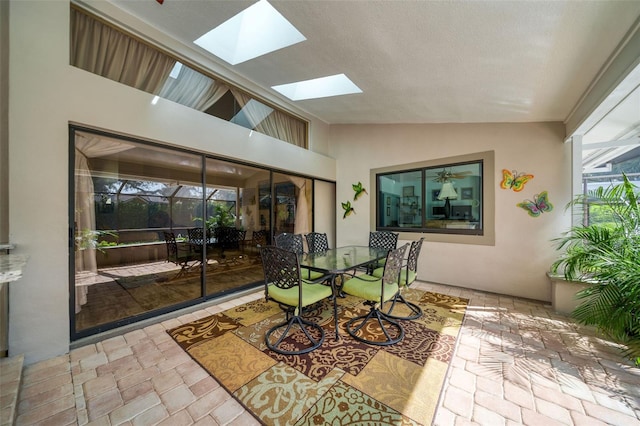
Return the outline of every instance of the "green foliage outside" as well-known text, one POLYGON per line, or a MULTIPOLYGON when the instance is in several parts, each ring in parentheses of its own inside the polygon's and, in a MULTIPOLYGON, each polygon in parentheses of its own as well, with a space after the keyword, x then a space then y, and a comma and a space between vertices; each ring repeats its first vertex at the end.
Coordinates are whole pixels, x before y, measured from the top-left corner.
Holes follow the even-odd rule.
MULTIPOLYGON (((230 227, 234 227, 236 222, 236 216, 230 211, 234 208, 225 204, 215 203, 214 206, 214 210, 212 214, 210 214, 205 222, 208 230, 212 230, 217 227, 221 226, 230 227)), ((194 220, 201 220, 201 218, 194 218, 194 220)))
POLYGON ((626 345, 624 355, 635 361, 636 365, 640 365, 640 207, 637 202, 640 196, 635 186, 623 174, 623 183, 590 191, 587 195, 576 198, 569 206, 580 206, 586 208, 595 203, 598 208, 592 209, 591 214, 597 214, 602 222, 591 221, 590 225, 581 225, 573 227, 560 238, 556 239, 558 249, 563 250, 563 254, 552 266, 552 273, 563 273, 567 280, 590 282, 594 284, 576 294, 582 301, 571 315, 582 324, 596 326, 601 332, 626 345))

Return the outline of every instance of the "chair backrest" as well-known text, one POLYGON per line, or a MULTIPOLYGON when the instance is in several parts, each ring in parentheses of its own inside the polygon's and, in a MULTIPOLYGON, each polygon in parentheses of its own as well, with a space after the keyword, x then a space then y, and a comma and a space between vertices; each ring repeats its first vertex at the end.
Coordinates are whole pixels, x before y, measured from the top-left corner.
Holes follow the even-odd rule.
POLYGON ((387 231, 371 231, 369 237, 369 247, 384 248, 389 250, 393 250, 397 248, 397 243, 399 234, 387 231))
POLYGON ((178 253, 178 248, 174 233, 170 232, 164 231, 164 237, 167 249, 167 259, 170 261, 176 261, 178 253))
POLYGON ((260 249, 265 280, 265 289, 268 297, 268 286, 271 284, 283 289, 293 288, 300 285, 301 281, 299 260, 295 252, 290 251, 273 246, 265 246, 260 249))
POLYGON ((417 272, 418 259, 424 238, 424 237, 412 242, 409 251, 407 261, 407 270, 410 271, 417 272))
POLYGON ((383 283, 387 284, 394 283, 398 283, 400 278, 400 272, 402 268, 404 259, 405 253, 409 244, 406 244, 401 247, 391 250, 387 256, 387 259, 384 266, 383 283))
POLYGON ((328 238, 326 233, 311 232, 312 233, 307 233, 305 237, 307 242, 309 252, 312 253, 325 252, 329 249, 328 242, 328 238))
POLYGON ((246 236, 246 230, 236 229, 234 229, 232 233, 234 242, 239 248, 239 243, 245 240, 246 236))
POLYGON ((301 234, 282 233, 275 236, 275 246, 282 249, 293 252, 299 255, 304 253, 304 248, 303 239, 301 234))
POLYGON ((253 243, 258 247, 266 246, 267 244, 267 231, 265 230, 256 230, 258 231, 253 231, 252 236, 253 243))
POLYGON ((204 233, 202 228, 191 228, 187 230, 189 240, 192 244, 197 245, 203 245, 204 241, 204 233))

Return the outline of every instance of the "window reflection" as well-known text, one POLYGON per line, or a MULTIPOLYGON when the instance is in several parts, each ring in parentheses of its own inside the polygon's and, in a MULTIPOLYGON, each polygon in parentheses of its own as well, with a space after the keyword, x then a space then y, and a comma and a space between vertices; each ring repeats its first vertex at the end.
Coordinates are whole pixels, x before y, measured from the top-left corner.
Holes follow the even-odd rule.
POLYGON ((382 173, 377 175, 378 195, 378 227, 417 232, 463 233, 478 235, 482 234, 482 181, 483 161, 454 164, 446 164, 414 170, 398 171, 391 173, 382 173))

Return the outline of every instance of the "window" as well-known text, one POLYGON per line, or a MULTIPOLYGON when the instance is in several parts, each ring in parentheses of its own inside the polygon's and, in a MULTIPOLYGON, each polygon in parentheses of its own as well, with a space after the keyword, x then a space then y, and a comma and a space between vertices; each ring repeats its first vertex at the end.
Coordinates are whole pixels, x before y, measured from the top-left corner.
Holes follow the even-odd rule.
POLYGON ((376 229, 403 232, 432 234, 437 237, 430 240, 474 243, 475 244, 493 244, 493 201, 494 197, 493 182, 493 152, 481 153, 386 168, 372 171, 372 178, 375 179, 377 196, 375 197, 376 229), (469 239, 461 239, 455 236, 476 237, 476 241, 469 239), (441 238, 436 235, 452 235, 452 238, 441 238))
POLYGON ((179 61, 162 51, 133 37, 121 30, 94 18, 82 10, 71 7, 71 65, 155 95, 154 103, 163 98, 281 140, 303 148, 308 148, 307 131, 307 122, 272 105, 268 105, 234 86, 211 75, 206 75, 202 72, 179 61))

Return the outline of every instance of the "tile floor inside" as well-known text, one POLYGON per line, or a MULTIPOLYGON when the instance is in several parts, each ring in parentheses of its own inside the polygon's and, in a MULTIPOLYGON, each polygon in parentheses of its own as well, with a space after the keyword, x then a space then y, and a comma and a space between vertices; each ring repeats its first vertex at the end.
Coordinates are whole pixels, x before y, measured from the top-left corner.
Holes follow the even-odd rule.
MULTIPOLYGON (((619 425, 640 425, 640 370, 621 357, 617 345, 597 336, 592 329, 577 325, 567 317, 553 313, 549 305, 533 301, 453 287, 417 282, 416 288, 470 299, 455 354, 450 366, 433 423, 437 425, 619 425)), ((259 423, 247 412, 172 340, 164 330, 263 297, 262 291, 186 314, 75 349, 68 354, 30 365, 25 367, 17 407, 16 425, 251 425, 259 423)))

